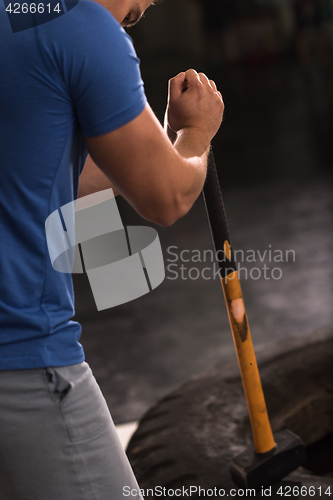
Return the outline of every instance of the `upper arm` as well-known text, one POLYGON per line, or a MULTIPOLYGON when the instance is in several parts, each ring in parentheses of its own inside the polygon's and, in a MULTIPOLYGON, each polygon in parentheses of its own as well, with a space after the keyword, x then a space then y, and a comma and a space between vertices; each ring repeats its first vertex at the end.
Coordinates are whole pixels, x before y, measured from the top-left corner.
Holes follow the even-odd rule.
POLYGON ((165 211, 179 210, 177 196, 180 170, 182 165, 185 161, 180 156, 170 142, 161 125, 147 103, 144 110, 134 119, 125 125, 109 133, 96 137, 85 137, 88 149, 93 159, 115 187, 143 217, 158 223, 174 216, 171 212, 168 216, 165 211))

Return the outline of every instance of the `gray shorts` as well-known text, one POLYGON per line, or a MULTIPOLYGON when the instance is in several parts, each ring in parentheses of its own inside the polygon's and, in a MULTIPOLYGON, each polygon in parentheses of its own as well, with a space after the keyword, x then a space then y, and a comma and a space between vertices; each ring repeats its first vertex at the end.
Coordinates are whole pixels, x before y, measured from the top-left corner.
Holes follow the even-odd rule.
POLYGON ((88 364, 84 362, 79 364, 58 368, 0 371, 0 500, 120 500, 126 498, 143 498, 135 495, 139 488, 120 442, 106 403, 88 364), (131 497, 127 495, 130 489, 136 490, 131 497))

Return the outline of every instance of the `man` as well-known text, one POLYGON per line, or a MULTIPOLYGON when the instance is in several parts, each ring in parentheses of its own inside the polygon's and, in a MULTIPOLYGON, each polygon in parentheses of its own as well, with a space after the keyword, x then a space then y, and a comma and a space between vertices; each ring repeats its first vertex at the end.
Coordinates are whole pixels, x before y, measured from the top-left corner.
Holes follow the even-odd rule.
POLYGON ((45 221, 49 214, 78 197, 78 180, 89 151, 93 160, 87 163, 80 180, 80 196, 113 186, 146 219, 167 227, 187 213, 201 191, 205 179, 209 146, 221 123, 224 103, 213 81, 191 69, 171 80, 165 133, 146 101, 137 58, 130 40, 122 28, 136 23, 151 2, 147 0, 81 0, 75 8, 50 22, 13 33, 3 3, 0 7, 0 140, 1 162, 0 205, 0 500, 107 500, 123 498, 123 487, 131 487, 135 498, 138 486, 120 444, 105 401, 87 364, 79 341, 81 326, 71 320, 74 313, 71 275, 58 273, 52 268, 46 245, 45 221))

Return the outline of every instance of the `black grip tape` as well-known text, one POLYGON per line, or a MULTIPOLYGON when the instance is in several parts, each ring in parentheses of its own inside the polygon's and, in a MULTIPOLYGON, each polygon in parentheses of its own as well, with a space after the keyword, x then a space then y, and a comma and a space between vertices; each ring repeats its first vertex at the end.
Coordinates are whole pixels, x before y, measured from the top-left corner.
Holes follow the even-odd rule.
POLYGON ((221 192, 214 156, 212 150, 209 152, 207 176, 203 190, 203 195, 216 254, 216 258, 219 264, 221 279, 236 270, 236 265, 234 260, 232 247, 228 224, 221 192), (231 253, 231 257, 228 261, 224 251, 224 245, 225 241, 228 241, 231 253))

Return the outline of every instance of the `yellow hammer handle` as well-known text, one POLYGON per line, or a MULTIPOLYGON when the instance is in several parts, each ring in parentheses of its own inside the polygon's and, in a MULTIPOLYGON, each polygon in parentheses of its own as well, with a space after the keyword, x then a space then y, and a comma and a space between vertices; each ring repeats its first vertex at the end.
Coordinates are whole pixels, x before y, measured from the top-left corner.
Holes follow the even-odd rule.
POLYGON ((239 365, 241 375, 252 429, 255 451, 258 453, 265 453, 271 450, 275 447, 274 437, 271 428, 264 397, 261 382, 249 327, 240 283, 237 270, 225 277, 221 278, 221 282, 225 298, 232 333, 239 365))

